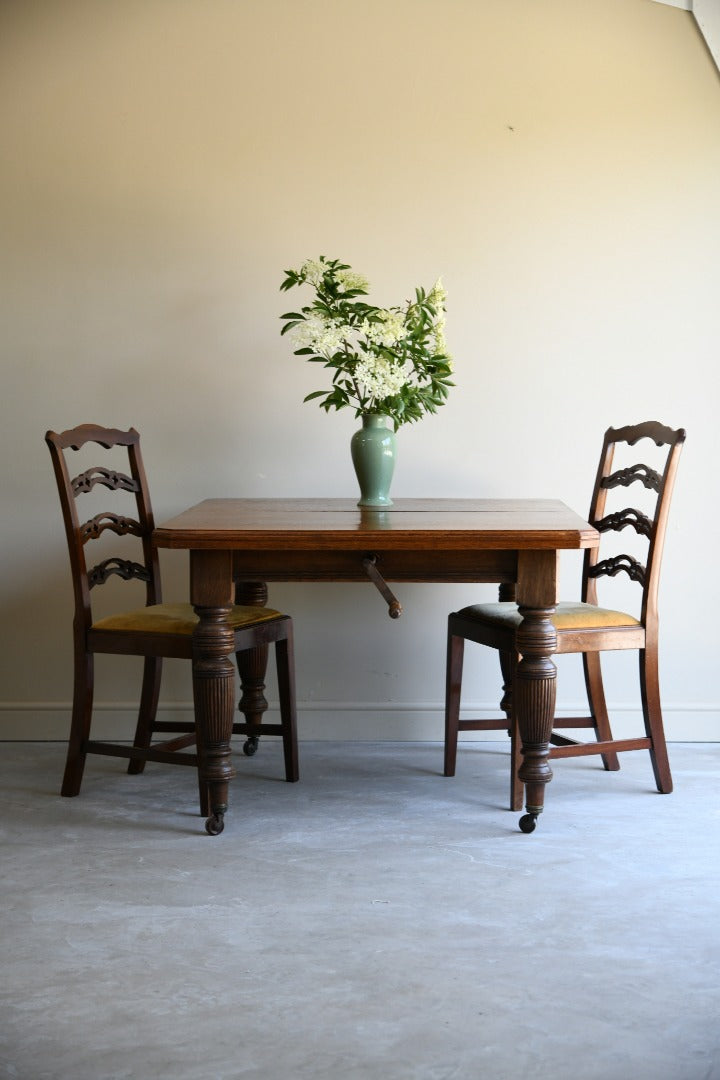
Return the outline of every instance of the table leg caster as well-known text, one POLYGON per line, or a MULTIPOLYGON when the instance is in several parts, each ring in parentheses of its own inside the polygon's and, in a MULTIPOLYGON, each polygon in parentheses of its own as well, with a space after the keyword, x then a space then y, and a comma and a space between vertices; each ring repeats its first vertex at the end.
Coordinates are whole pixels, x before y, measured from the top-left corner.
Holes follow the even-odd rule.
POLYGON ((243 752, 246 756, 250 757, 254 755, 258 749, 259 739, 257 736, 250 736, 245 742, 243 746, 243 752))
POLYGON ((224 830, 224 815, 221 813, 214 813, 209 816, 205 823, 205 830, 210 835, 219 835, 224 830))
POLYGON ((529 812, 521 817, 519 823, 519 827, 522 832, 526 834, 530 834, 535 830, 537 822, 538 814, 537 812, 529 812))

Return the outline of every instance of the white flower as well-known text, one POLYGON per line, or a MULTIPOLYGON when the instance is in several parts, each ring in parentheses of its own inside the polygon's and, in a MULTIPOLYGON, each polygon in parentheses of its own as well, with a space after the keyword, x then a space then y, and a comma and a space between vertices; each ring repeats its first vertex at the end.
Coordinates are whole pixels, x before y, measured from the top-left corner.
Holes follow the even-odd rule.
POLYGON ((308 259, 303 264, 299 273, 307 282, 314 286, 319 286, 322 282, 324 274, 327 268, 322 260, 316 259, 308 259))
POLYGON ((396 394, 402 389, 406 382, 406 378, 403 370, 385 359, 368 354, 356 365, 355 376, 363 385, 374 401, 379 401, 396 394))
POLYGON ((311 312, 306 316, 304 320, 292 329, 291 336, 295 349, 310 348, 318 355, 330 358, 341 348, 345 340, 342 329, 330 320, 324 318, 317 313, 311 312))
POLYGON ((335 279, 338 285, 338 291, 342 293, 351 290, 359 290, 366 294, 369 288, 369 282, 364 276, 349 269, 345 270, 338 270, 335 275, 335 279))
POLYGON ((447 293, 442 283, 442 279, 438 278, 426 299, 439 311, 444 309, 447 298, 447 293))
POLYGON ((370 291, 367 279, 339 260, 319 256, 305 261, 299 270, 287 271, 281 287, 282 292, 302 284, 310 285, 316 295, 315 302, 281 316, 295 350, 334 371, 328 391, 313 391, 306 400, 316 399, 324 410, 352 407, 358 416, 373 411, 384 411, 392 420, 396 429, 402 424, 415 421, 425 412, 433 412, 448 396, 450 364, 445 342, 445 290, 439 278, 429 292, 416 288, 416 299, 391 308, 380 308, 355 298, 370 291))
POLYGON ((391 348, 406 336, 406 329, 403 312, 387 309, 380 309, 377 313, 377 320, 364 320, 362 330, 369 342, 380 347, 391 348))

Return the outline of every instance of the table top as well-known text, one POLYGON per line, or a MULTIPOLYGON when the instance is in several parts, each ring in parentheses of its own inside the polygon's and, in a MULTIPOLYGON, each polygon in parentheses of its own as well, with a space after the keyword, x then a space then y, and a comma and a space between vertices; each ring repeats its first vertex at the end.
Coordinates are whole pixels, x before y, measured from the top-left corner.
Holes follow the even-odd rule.
POLYGON ((414 550, 429 547, 448 550, 582 549, 596 547, 600 539, 596 530, 558 499, 396 499, 392 508, 377 510, 359 508, 352 499, 275 498, 271 499, 220 498, 204 500, 156 528, 154 536, 158 547, 197 550, 249 548, 259 551, 362 549, 379 546, 400 550, 414 550))

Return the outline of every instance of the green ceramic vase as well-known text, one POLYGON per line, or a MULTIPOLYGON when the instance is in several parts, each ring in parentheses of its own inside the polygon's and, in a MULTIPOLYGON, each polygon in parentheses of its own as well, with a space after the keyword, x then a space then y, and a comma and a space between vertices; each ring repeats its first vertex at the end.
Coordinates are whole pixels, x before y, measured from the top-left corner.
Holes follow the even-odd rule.
POLYGON ((387 427, 387 417, 376 412, 362 416, 362 428, 354 433, 351 440, 351 454, 361 493, 361 497, 357 505, 363 507, 389 507, 393 505, 389 493, 395 465, 396 440, 394 431, 387 427))

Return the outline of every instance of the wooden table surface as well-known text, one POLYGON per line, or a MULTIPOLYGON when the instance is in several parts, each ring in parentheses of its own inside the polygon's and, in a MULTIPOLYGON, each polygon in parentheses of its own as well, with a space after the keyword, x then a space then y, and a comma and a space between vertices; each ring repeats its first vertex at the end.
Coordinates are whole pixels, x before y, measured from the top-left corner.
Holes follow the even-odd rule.
POLYGON ((391 509, 373 510, 361 509, 349 499, 244 499, 206 499, 156 528, 155 537, 159 547, 203 549, 252 546, 264 550, 283 548, 301 549, 334 548, 339 543, 362 550, 367 544, 389 542, 392 547, 411 549, 434 543, 448 549, 516 549, 522 533, 522 546, 540 549, 574 549, 597 546, 597 533, 590 525, 561 501, 549 499, 398 499, 391 509))

